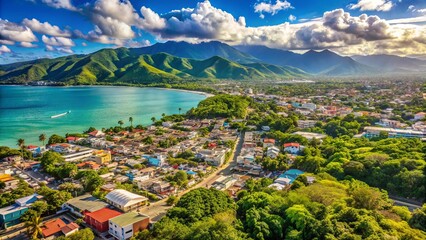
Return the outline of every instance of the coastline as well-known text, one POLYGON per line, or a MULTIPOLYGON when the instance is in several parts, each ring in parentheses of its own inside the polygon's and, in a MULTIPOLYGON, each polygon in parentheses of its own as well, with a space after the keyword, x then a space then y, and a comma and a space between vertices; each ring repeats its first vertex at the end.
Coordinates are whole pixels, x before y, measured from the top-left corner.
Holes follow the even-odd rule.
POLYGON ((152 88, 156 89, 169 90, 178 91, 196 94, 200 95, 204 95, 207 99, 209 97, 215 96, 214 94, 206 92, 201 91, 191 90, 184 89, 171 87, 171 88, 160 87, 150 86, 138 86, 126 85, 122 85, 116 84, 118 85, 105 85, 101 84, 89 85, 34 85, 14 84, 0 84, 2 86, 20 86, 41 87, 125 87, 146 88, 152 88))

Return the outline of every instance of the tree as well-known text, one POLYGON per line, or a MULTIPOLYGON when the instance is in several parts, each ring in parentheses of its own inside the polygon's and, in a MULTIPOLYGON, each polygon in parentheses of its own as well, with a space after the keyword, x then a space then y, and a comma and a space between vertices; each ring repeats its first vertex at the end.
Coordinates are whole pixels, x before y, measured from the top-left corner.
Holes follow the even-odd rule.
POLYGON ((155 117, 151 117, 151 121, 154 123, 156 120, 156 118, 155 117))
POLYGON ((169 197, 166 202, 168 204, 166 205, 172 206, 176 204, 178 200, 179 199, 175 196, 173 195, 169 197))
POLYGON ((181 114, 181 112, 182 108, 180 107, 177 109, 179 110, 179 114, 181 114))
POLYGON ((118 123, 120 126, 121 128, 124 123, 122 120, 119 120, 118 123))
POLYGON ((43 134, 39 135, 39 141, 41 141, 44 147, 45 145, 46 136, 43 132, 43 134))
POLYGON ((129 117, 129 122, 131 123, 131 127, 133 127, 133 117, 129 117))
POLYGON ((25 221, 25 227, 27 228, 28 234, 29 235, 31 239, 38 239, 39 235, 40 237, 42 233, 41 224, 42 223, 41 216, 35 214, 30 217, 26 223, 25 221))
POLYGON ((17 140, 17 144, 21 150, 22 158, 24 158, 24 151, 23 153, 25 145, 25 140, 21 138, 17 140))
POLYGON ((68 236, 61 236, 55 239, 58 240, 93 240, 95 239, 95 235, 94 234, 90 228, 84 228, 68 236))
POLYGON ((411 226, 414 228, 416 228, 426 232, 426 204, 423 204, 422 208, 416 209, 413 213, 412 217, 409 221, 410 226, 411 226))
POLYGON ((50 136, 48 142, 49 146, 51 144, 61 143, 65 143, 66 142, 66 138, 63 137, 56 134, 54 134, 50 136))
POLYGON ((188 180, 188 176, 186 172, 182 170, 179 170, 179 171, 175 173, 174 178, 173 178, 176 183, 180 186, 182 187, 182 186, 186 185, 188 180))

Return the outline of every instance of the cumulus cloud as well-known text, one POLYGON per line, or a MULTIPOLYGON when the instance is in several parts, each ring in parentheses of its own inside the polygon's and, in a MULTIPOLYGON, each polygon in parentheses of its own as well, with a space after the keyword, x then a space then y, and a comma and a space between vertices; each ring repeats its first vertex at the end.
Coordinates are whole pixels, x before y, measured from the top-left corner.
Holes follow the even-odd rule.
POLYGON ((21 42, 20 45, 21 47, 28 48, 34 48, 39 46, 30 42, 21 42))
POLYGON ((42 2, 51 7, 59 9, 61 8, 73 11, 77 11, 78 10, 71 2, 71 0, 42 0, 42 2))
POLYGON ((288 18, 290 22, 292 22, 296 20, 297 19, 296 16, 295 16, 291 14, 291 16, 290 14, 288 18))
POLYGON ((5 43, 13 44, 15 42, 31 42, 38 41, 37 37, 33 33, 30 28, 11 22, 7 20, 0 19, 0 40, 2 40, 4 44, 5 43))
POLYGON ((46 22, 42 23, 38 20, 34 18, 30 20, 30 19, 25 18, 22 22, 22 24, 30 28, 32 31, 57 37, 70 37, 72 33, 68 30, 61 30, 58 26, 54 25, 49 24, 51 23, 46 22))
POLYGON ((339 32, 343 32, 354 35, 357 37, 362 38, 368 41, 375 40, 387 39, 392 37, 389 30, 390 26, 386 21, 381 19, 377 16, 367 16, 365 13, 358 17, 354 17, 349 14, 342 9, 338 9, 330 12, 325 12, 323 17, 324 25, 330 28, 339 32))
POLYGON ((52 52, 64 53, 69 54, 73 54, 74 52, 71 48, 67 47, 55 47, 50 45, 46 45, 45 47, 45 51, 52 52))
POLYGON ((392 1, 390 0, 359 0, 358 3, 349 5, 349 8, 353 10, 354 9, 359 9, 362 11, 390 11, 393 6, 394 6, 392 1))
POLYGON ((71 47, 75 46, 75 44, 72 39, 63 37, 48 37, 44 35, 42 37, 43 44, 44 43, 47 45, 61 47, 71 47))
POLYGON ((256 3, 254 6, 254 8, 255 12, 260 14, 261 18, 265 17, 264 16, 263 13, 271 13, 269 14, 274 15, 277 13, 282 10, 287 10, 285 9, 293 8, 289 2, 285 0, 284 1, 278 0, 276 0, 275 3, 269 2, 264 2, 256 3))
POLYGON ((3 45, 0 47, 0 55, 4 54, 5 53, 11 53, 12 52, 7 46, 3 45))

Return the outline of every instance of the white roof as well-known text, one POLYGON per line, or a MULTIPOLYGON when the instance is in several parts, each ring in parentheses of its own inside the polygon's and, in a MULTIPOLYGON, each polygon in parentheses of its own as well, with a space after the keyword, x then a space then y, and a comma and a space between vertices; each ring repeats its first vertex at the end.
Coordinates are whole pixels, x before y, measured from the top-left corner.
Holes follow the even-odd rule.
POLYGON ((277 178, 274 182, 275 183, 286 185, 290 184, 291 180, 291 179, 284 177, 279 177, 281 178, 277 178))
POLYGON ((119 205, 119 206, 126 207, 134 204, 139 202, 147 200, 147 198, 143 196, 138 195, 122 189, 115 189, 106 195, 106 199, 107 199, 119 205))

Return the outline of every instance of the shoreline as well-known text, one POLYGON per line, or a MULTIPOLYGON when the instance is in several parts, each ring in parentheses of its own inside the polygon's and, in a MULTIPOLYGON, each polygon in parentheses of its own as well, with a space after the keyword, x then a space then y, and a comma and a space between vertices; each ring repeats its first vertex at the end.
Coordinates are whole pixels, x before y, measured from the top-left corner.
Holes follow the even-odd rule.
POLYGON ((170 87, 172 88, 159 87, 151 86, 145 86, 117 85, 101 85, 103 84, 95 85, 63 85, 65 86, 59 85, 34 85, 14 84, 0 84, 0 86, 18 86, 39 87, 126 87, 145 88, 149 88, 167 90, 179 91, 183 92, 192 93, 205 96, 206 98, 210 97, 215 96, 214 94, 206 92, 194 90, 190 90, 177 88, 170 87))

